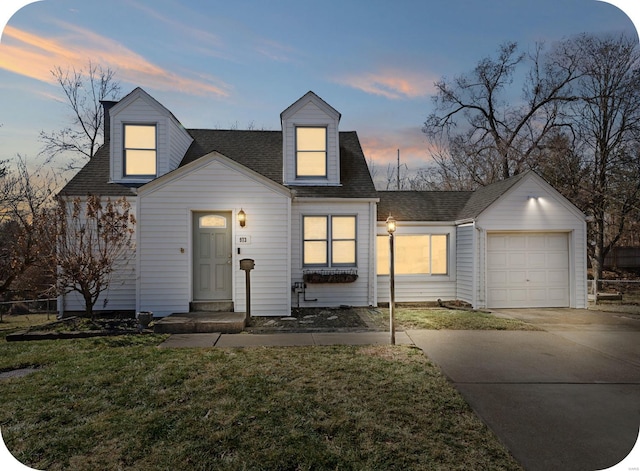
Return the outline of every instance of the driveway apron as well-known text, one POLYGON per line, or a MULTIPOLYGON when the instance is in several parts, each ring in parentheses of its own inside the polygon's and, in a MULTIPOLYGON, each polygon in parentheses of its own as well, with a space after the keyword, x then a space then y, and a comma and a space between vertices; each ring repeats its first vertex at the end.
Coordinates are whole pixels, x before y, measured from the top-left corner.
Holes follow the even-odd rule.
POLYGON ((549 310, 546 317, 537 315, 534 310, 509 311, 500 313, 536 324, 545 331, 447 331, 409 330, 408 335, 445 374, 475 411, 494 432, 526 470, 599 470, 614 466, 627 456, 635 444, 640 424, 640 319, 612 319, 607 313, 589 317, 591 311, 549 310))

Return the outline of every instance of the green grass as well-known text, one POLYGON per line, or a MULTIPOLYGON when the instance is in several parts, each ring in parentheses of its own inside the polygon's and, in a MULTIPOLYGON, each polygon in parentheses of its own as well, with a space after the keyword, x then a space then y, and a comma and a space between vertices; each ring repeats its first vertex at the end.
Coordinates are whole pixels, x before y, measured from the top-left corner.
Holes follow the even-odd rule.
MULTIPOLYGON (((431 329, 438 330, 442 329, 459 330, 540 330, 536 327, 520 320, 501 318, 489 313, 474 311, 417 307, 397 307, 394 312, 396 328, 405 329, 431 329)), ((388 328, 389 318, 389 309, 380 309, 369 314, 377 325, 388 328)))
POLYGON ((216 349, 157 349, 162 336, 149 335, 71 340, 0 343, 0 371, 29 365, 42 368, 29 376, 0 381, 0 426, 7 446, 20 461, 37 469, 117 470, 208 469, 232 470, 379 469, 521 469, 443 376, 417 348, 403 346, 216 349))

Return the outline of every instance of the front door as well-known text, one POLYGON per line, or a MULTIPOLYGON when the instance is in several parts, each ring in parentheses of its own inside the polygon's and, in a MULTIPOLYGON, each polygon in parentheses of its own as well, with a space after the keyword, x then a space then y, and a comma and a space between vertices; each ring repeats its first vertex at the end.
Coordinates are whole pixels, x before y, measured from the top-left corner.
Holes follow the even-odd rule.
POLYGON ((231 278, 232 256, 231 229, 231 213, 223 212, 212 212, 210 213, 193 213, 193 220, 193 252, 194 256, 193 267, 193 300, 232 300, 231 278))

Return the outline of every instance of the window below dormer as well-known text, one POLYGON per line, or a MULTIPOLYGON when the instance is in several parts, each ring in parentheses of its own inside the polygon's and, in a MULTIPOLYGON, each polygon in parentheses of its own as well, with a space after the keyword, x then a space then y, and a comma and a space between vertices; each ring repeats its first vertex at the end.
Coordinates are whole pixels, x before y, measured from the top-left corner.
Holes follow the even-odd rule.
POLYGON ((327 131, 326 127, 296 127, 296 178, 327 178, 327 131))
POLYGON ((157 173, 157 149, 156 124, 124 124, 124 177, 155 177, 157 173))

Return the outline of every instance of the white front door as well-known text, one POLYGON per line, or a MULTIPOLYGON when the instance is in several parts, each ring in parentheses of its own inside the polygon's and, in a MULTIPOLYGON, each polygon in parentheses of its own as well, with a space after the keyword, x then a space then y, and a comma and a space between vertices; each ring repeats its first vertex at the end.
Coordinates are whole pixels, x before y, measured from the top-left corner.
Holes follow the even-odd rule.
POLYGON ((193 220, 193 297, 194 301, 211 300, 232 300, 232 285, 231 281, 232 271, 231 212, 212 212, 210 213, 193 213, 193 220))
POLYGON ((566 307, 570 306, 568 233, 489 233, 487 239, 487 306, 495 308, 540 307, 566 307))

